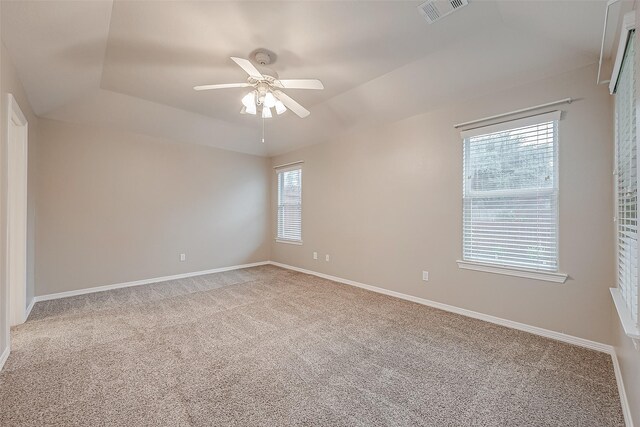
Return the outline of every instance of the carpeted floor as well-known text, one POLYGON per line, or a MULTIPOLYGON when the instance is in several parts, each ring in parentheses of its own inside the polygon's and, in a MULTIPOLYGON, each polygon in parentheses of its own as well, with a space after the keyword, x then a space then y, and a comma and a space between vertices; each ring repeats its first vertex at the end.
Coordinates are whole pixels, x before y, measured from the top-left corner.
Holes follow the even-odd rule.
POLYGON ((276 267, 266 266, 38 303, 26 323, 12 330, 13 350, 0 376, 0 426, 252 426, 322 425, 327 426, 596 426, 600 427, 624 425, 610 356, 524 333, 276 267))

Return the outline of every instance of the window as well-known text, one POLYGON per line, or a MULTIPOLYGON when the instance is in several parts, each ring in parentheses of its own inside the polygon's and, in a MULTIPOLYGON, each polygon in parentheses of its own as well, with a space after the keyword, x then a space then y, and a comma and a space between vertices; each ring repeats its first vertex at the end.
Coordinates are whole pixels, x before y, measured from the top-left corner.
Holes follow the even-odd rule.
POLYGON ((615 156, 616 162, 616 193, 617 265, 617 283, 620 296, 634 324, 638 324, 638 213, 637 205, 638 197, 637 150, 636 125, 636 104, 634 70, 634 39, 632 31, 628 40, 615 87, 615 120, 616 142, 615 156))
POLYGON ((300 166, 277 170, 278 184, 278 205, 277 228, 277 240, 282 242, 297 243, 302 243, 302 170, 300 166))
MULTIPOLYGON (((558 210, 557 151, 559 111, 548 113, 462 132, 464 140, 463 236, 463 260, 487 265, 542 272, 556 272, 558 268, 558 210)), ((564 282, 565 274, 561 280, 543 279, 564 282)))

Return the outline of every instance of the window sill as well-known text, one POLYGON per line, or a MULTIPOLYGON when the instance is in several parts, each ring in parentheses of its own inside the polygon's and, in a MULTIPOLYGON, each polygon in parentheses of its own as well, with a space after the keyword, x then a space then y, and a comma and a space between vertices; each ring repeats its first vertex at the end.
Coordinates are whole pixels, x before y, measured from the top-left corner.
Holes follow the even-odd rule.
POLYGON ((294 240, 280 239, 276 238, 275 241, 278 243, 290 244, 295 245, 301 245, 304 243, 300 240, 294 240))
POLYGON ((625 334, 635 341, 640 340, 640 326, 635 323, 632 318, 628 308, 625 303, 623 297, 618 288, 609 288, 619 317, 624 330, 625 334))
POLYGON ((459 268, 497 274, 533 279, 558 283, 565 283, 568 277, 568 274, 549 272, 522 269, 475 262, 458 260, 457 263, 459 268))

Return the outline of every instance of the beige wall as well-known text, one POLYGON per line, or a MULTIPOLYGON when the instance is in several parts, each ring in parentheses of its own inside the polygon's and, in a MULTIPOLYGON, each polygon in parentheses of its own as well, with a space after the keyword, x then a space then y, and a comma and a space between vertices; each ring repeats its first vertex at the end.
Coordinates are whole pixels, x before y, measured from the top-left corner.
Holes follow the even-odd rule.
POLYGON ((141 135, 42 119, 40 123, 41 140, 37 165, 38 196, 36 234, 36 295, 41 295, 267 260, 269 259, 268 228, 269 173, 270 163, 268 159, 197 145, 175 143, 141 135), (179 253, 186 253, 187 262, 179 262, 179 253))
MULTIPOLYGON (((4 45, 0 43, 1 50, 0 55, 0 90, 2 98, 0 104, 1 123, 0 138, 0 263, 1 267, 0 282, 0 354, 5 349, 8 342, 6 334, 6 321, 7 317, 6 306, 8 288, 5 269, 6 264, 7 190, 7 143, 6 139, 7 119, 7 94, 12 93, 28 121, 28 159, 29 165, 33 164, 36 160, 37 147, 36 138, 38 131, 38 119, 33 113, 10 57, 4 45)), ((35 189, 35 170, 28 169, 28 225, 27 230, 28 236, 27 249, 28 253, 27 278, 27 305, 32 301, 34 293, 34 273, 35 205, 36 194, 35 189)))
MULTIPOLYGON (((303 160, 303 246, 272 242, 272 260, 568 334, 604 343, 610 343, 612 306, 608 288, 614 283, 612 174, 613 136, 610 99, 606 87, 595 85, 596 68, 593 66, 518 88, 512 88, 485 98, 459 102, 446 108, 391 124, 356 132, 335 141, 309 147, 273 158, 273 165, 303 160), (560 222, 560 268, 571 277, 565 284, 560 284, 457 269, 456 260, 461 258, 462 188, 462 143, 454 124, 549 101, 572 96, 577 102, 559 107, 565 112, 559 126, 560 222), (429 270, 430 282, 421 281, 421 270, 429 270), (319 261, 312 260, 312 251, 320 252, 319 261), (324 262, 324 254, 331 254, 331 262, 324 262)), ((272 174, 272 215, 275 210, 275 178, 272 174)), ((272 216, 272 238, 276 219, 272 216)))

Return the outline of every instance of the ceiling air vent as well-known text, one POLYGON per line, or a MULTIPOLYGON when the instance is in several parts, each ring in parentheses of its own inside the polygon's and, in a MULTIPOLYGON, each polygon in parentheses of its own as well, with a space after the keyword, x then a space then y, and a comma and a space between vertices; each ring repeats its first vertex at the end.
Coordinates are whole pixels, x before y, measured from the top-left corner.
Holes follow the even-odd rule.
POLYGON ((455 11, 467 5, 468 5, 468 0, 430 0, 418 6, 418 10, 429 23, 433 23, 455 11))

